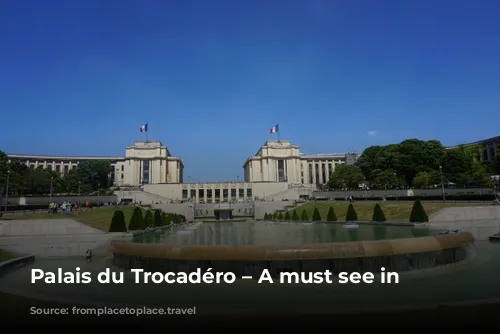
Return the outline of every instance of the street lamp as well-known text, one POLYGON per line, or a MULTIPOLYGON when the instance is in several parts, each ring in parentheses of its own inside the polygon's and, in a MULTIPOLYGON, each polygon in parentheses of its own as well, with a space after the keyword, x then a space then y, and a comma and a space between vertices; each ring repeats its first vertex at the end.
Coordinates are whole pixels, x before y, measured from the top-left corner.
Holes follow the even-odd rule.
POLYGON ((439 166, 440 175, 441 179, 441 185, 442 191, 443 203, 446 203, 445 192, 444 185, 444 181, 442 169, 442 166, 439 166))
POLYGON ((10 173, 12 172, 9 170, 7 170, 6 188, 6 195, 5 200, 6 198, 5 207, 5 212, 7 212, 8 204, 9 185, 10 173))
POLYGON ((53 177, 51 177, 50 180, 50 189, 49 202, 52 202, 52 198, 53 186, 53 177))

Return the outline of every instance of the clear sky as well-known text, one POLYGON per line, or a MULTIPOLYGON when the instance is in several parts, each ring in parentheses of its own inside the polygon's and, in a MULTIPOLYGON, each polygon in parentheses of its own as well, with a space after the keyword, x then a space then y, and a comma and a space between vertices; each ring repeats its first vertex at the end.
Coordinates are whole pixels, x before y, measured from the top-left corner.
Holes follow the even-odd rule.
POLYGON ((491 0, 363 0, 263 0, 233 1, 205 0, 193 1, 65 0, 29 1, 5 0, 0 2, 0 149, 10 153, 72 155, 124 155, 125 146, 146 137, 138 131, 141 124, 149 123, 149 140, 158 139, 168 146, 173 155, 181 157, 191 181, 216 181, 243 178, 242 164, 270 137, 268 129, 279 122, 282 139, 289 139, 305 153, 332 153, 365 148, 371 145, 394 143, 408 138, 437 139, 447 146, 498 135, 500 108, 500 2, 491 0))

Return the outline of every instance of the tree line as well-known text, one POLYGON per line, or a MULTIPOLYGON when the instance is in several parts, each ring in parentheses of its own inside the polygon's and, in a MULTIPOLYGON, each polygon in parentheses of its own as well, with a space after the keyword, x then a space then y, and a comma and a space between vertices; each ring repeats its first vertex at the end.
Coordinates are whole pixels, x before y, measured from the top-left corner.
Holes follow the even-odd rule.
POLYGON ((372 189, 391 189, 411 187, 420 188, 444 184, 445 186, 472 187, 493 186, 489 174, 500 172, 500 160, 498 156, 491 162, 481 162, 479 157, 483 150, 483 145, 467 146, 462 145, 455 149, 447 149, 437 140, 424 141, 416 139, 410 139, 397 144, 382 146, 371 146, 364 150, 355 165, 337 165, 328 182, 327 189, 359 189, 360 185, 364 185, 372 189))
POLYGON ((95 160, 83 161, 79 163, 76 169, 70 170, 63 175, 60 173, 49 169, 45 169, 41 166, 34 169, 29 168, 25 163, 15 160, 9 163, 7 156, 3 151, 0 151, 0 194, 5 194, 7 183, 7 175, 9 171, 9 182, 8 186, 9 196, 34 195, 44 195, 48 194, 52 191, 53 194, 85 194, 102 189, 106 189, 110 187, 110 174, 112 171, 110 161, 102 160, 95 160))

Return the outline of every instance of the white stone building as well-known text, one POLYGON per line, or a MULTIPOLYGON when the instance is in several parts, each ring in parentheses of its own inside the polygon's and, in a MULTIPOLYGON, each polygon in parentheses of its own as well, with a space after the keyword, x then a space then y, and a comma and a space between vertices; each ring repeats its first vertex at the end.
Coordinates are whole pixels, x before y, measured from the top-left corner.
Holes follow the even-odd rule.
POLYGON ((299 150, 299 146, 293 144, 287 140, 268 140, 258 151, 255 155, 248 158, 244 165, 244 182, 213 182, 183 183, 183 172, 184 166, 180 158, 172 156, 168 148, 159 141, 136 141, 134 145, 126 147, 125 157, 59 156, 52 156, 8 154, 9 161, 18 160, 25 163, 31 168, 36 168, 40 166, 60 172, 62 176, 78 166, 82 161, 91 160, 109 160, 112 167, 110 178, 115 187, 134 186, 140 186, 144 192, 156 195, 163 199, 184 201, 189 200, 201 203, 212 203, 232 201, 245 201, 257 198, 264 199, 271 199, 296 198, 302 195, 308 195, 318 185, 326 184, 336 164, 346 163, 346 154, 330 154, 304 155, 299 150))

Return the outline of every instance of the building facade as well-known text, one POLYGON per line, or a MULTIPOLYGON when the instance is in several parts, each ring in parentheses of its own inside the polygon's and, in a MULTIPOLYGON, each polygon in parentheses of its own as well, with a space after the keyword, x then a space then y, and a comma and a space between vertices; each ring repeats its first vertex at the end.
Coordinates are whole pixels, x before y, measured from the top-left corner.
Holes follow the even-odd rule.
MULTIPOLYGON (((483 146, 483 150, 479 157, 479 161, 486 161, 484 162, 490 161, 495 158, 500 150, 500 136, 498 136, 475 142, 463 144, 463 146, 472 146, 479 145, 483 146)), ((457 149, 460 145, 456 146, 451 146, 445 148, 447 149, 457 149)))
POLYGON ((110 162, 111 166, 110 179, 113 186, 135 186, 145 184, 170 183, 183 183, 183 164, 180 158, 171 156, 169 150, 159 141, 136 141, 134 145, 126 147, 125 157, 66 156, 55 156, 12 154, 7 155, 9 162, 16 160, 26 164, 30 168, 34 169, 41 167, 44 169, 50 169, 59 173, 63 176, 72 170, 76 169, 81 162, 95 160, 106 160, 110 162))
POLYGON ((158 202, 162 199, 177 201, 193 201, 201 203, 239 202, 257 199, 272 199, 295 198, 307 195, 319 185, 326 184, 335 169, 335 165, 345 163, 347 158, 346 154, 327 154, 305 155, 299 151, 299 146, 293 144, 288 140, 268 140, 258 151, 256 155, 248 158, 244 165, 244 182, 209 182, 183 183, 183 172, 184 166, 180 158, 172 156, 168 148, 159 141, 136 141, 133 145, 125 147, 125 157, 61 156, 53 156, 8 154, 8 161, 17 160, 34 169, 39 167, 51 169, 64 176, 70 171, 76 169, 81 162, 92 160, 108 160, 111 165, 110 179, 113 186, 123 188, 127 186, 140 187, 146 193, 158 196, 158 202))
POLYGON ((327 183, 337 164, 342 164, 346 162, 346 154, 325 154, 305 155, 301 153, 298 146, 293 144, 288 140, 269 140, 260 148, 254 156, 249 157, 243 165, 245 182, 287 182, 293 184, 318 185, 327 183))

